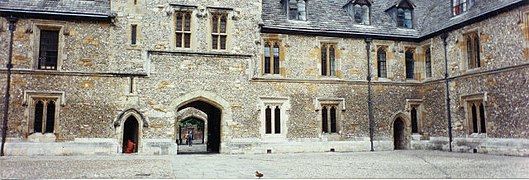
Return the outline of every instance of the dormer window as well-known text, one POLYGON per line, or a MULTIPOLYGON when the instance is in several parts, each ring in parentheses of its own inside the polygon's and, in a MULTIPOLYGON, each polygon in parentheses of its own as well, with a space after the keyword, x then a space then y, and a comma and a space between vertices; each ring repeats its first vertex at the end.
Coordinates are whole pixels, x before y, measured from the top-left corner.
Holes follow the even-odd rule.
POLYGON ((456 16, 465 12, 470 8, 472 4, 472 0, 452 0, 452 11, 454 16, 456 16))
POLYGON ((403 8, 397 8, 397 26, 401 28, 405 28, 409 29, 413 28, 412 17, 412 11, 411 9, 403 8))
POLYGON ((291 20, 306 20, 307 13, 306 12, 306 0, 282 0, 283 4, 287 13, 288 19, 291 20))
POLYGON ((371 4, 370 0, 353 0, 344 6, 346 9, 348 13, 353 19, 355 23, 356 24, 369 25, 370 23, 370 8, 371 4))
POLYGON ((392 16, 396 23, 397 23, 397 27, 401 28, 412 29, 413 27, 413 11, 415 7, 415 5, 410 1, 412 0, 400 0, 395 4, 388 9, 386 11, 388 15, 392 16))

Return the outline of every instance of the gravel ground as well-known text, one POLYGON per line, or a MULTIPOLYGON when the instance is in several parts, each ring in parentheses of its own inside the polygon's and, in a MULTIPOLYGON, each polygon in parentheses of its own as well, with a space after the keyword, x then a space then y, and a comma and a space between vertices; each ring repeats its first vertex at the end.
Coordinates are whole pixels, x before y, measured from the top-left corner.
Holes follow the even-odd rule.
POLYGON ((381 152, 325 153, 266 154, 254 155, 225 155, 221 154, 205 155, 148 156, 138 155, 90 156, 0 157, 0 178, 32 179, 51 178, 185 178, 226 178, 230 179, 249 178, 254 178, 255 171, 263 172, 265 179, 276 178, 529 178, 529 157, 517 157, 462 153, 453 153, 437 151, 385 151, 381 152))

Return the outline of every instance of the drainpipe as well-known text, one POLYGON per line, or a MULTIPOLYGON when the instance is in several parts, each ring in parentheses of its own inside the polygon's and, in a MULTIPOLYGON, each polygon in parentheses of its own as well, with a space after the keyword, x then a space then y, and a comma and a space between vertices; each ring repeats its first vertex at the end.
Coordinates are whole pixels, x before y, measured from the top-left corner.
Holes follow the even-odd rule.
POLYGON ((446 105, 448 122, 449 142, 449 151, 452 152, 452 128, 451 115, 450 102, 449 83, 448 65, 447 48, 447 43, 448 33, 443 33, 441 36, 441 37, 443 41, 444 48, 445 62, 445 76, 446 96, 446 105))
POLYGON ((372 84, 371 79, 370 57, 370 48, 372 40, 371 38, 366 38, 365 40, 366 44, 367 62, 367 66, 368 72, 367 76, 368 86, 368 99, 369 119, 369 123, 370 143, 370 151, 374 151, 373 142, 373 136, 374 132, 373 125, 374 127, 373 117, 372 98, 371 93, 372 95, 371 88, 372 84))
POLYGON ((0 156, 4 156, 4 147, 6 139, 7 129, 8 112, 9 108, 10 87, 11 77, 12 60, 13 42, 13 35, 16 28, 15 22, 16 23, 17 22, 17 18, 13 16, 12 16, 5 18, 7 19, 9 23, 10 39, 9 43, 8 62, 6 66, 7 68, 7 75, 6 88, 5 97, 3 125, 2 132, 2 140, 1 145, 0 156))

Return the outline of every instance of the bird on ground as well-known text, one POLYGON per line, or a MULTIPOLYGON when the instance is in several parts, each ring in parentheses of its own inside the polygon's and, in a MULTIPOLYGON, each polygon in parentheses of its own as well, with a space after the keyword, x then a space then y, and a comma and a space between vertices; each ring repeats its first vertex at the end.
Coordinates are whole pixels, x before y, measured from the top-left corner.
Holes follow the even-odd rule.
POLYGON ((257 171, 256 170, 255 176, 259 178, 259 179, 264 176, 264 174, 257 171))

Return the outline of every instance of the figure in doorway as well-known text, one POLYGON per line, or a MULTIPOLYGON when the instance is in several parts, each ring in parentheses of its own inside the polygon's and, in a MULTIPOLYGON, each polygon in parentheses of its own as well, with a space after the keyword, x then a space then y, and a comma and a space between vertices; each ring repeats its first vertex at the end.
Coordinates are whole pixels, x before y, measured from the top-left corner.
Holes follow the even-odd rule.
POLYGON ((135 145, 136 146, 134 142, 130 139, 128 139, 127 144, 125 149, 125 153, 133 153, 135 149, 135 145))
POLYGON ((188 131, 187 137, 187 141, 189 146, 192 146, 193 135, 192 131, 188 131))

